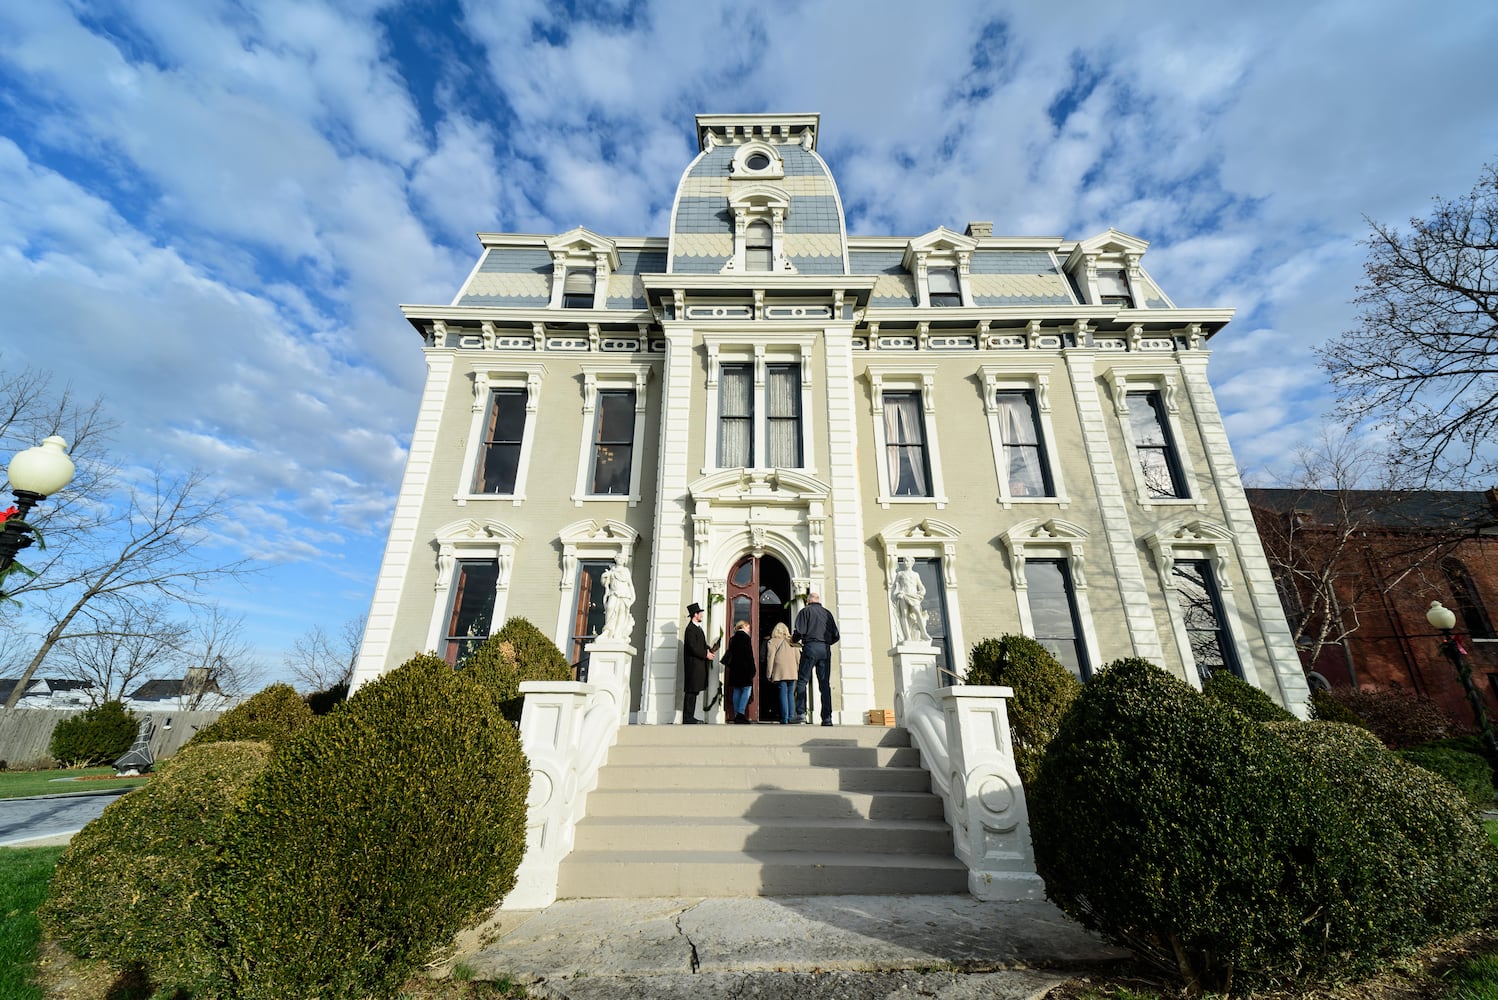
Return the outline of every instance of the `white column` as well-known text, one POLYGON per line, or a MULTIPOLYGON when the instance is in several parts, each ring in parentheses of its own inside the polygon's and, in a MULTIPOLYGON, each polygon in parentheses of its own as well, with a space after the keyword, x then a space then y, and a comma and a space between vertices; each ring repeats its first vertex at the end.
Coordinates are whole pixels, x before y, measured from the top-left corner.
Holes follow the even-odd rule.
POLYGON ((841 706, 834 719, 845 724, 862 724, 867 710, 874 707, 874 687, 866 552, 857 457, 858 435, 850 325, 825 328, 824 345, 826 371, 828 479, 831 490, 831 509, 826 528, 831 534, 835 588, 833 594, 822 592, 823 603, 832 611, 838 623, 841 640, 833 649, 834 671, 833 700, 841 706))
POLYGON ((387 663, 403 587, 417 539, 416 534, 437 444, 439 430, 453 372, 455 355, 447 350, 428 348, 426 354, 428 373, 388 539, 377 580, 363 641, 351 684, 351 693, 397 664, 387 663))
POLYGON ((1103 408, 1097 392, 1093 352, 1089 349, 1070 348, 1063 351, 1080 422, 1086 454, 1112 565, 1111 570, 1097 565, 1088 575, 1090 581, 1114 579, 1118 588, 1132 650, 1105 650, 1102 654, 1106 660, 1117 658, 1119 654, 1134 655, 1158 664, 1164 663, 1164 654, 1154 615, 1151 599, 1108 435, 1103 408))

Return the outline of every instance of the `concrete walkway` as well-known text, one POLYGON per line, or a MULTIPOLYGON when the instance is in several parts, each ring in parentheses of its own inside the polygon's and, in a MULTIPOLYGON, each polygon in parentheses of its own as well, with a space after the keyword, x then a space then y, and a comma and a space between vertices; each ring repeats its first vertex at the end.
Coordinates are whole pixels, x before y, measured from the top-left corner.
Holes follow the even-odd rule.
POLYGON ((984 903, 963 895, 563 900, 543 910, 499 914, 479 932, 487 942, 456 958, 480 979, 507 978, 526 985, 535 996, 559 1000, 618 998, 701 1000, 792 997, 879 1000, 889 997, 931 996, 949 1000, 972 998, 1036 999, 1068 978, 1123 959, 1126 953, 1101 942, 1048 903, 984 903))

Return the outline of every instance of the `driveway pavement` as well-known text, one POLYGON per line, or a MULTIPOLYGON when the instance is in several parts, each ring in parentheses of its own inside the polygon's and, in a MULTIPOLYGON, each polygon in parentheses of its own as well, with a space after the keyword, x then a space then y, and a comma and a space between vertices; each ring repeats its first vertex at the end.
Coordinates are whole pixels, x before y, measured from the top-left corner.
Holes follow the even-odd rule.
POLYGON ((86 824, 99 816, 106 806, 129 789, 112 789, 24 798, 0 799, 0 847, 62 845, 86 824))

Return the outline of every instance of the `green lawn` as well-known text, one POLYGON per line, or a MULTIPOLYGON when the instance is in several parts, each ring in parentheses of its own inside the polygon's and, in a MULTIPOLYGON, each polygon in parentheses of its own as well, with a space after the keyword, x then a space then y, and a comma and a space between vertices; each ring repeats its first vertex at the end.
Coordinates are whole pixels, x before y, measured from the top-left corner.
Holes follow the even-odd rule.
POLYGON ((0 771, 0 798, 9 798, 94 791, 109 788, 128 787, 141 784, 149 780, 149 776, 103 780, 80 781, 53 781, 58 778, 73 778, 100 775, 114 775, 113 767, 102 767, 37 771, 0 771))
POLYGON ((0 995, 11 1000, 41 1000, 42 992, 32 984, 31 978, 40 932, 35 910, 45 898, 50 876, 63 847, 0 849, 0 995))
POLYGON ((1484 820, 1483 825, 1490 841, 1496 847, 1498 847, 1498 821, 1492 820, 1484 820))

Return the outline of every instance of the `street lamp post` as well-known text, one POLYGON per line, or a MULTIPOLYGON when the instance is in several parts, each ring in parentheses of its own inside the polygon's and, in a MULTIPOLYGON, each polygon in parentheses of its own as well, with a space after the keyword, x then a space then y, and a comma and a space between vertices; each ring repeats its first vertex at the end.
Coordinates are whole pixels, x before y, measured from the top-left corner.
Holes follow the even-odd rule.
POLYGON ((33 543, 33 530, 25 518, 37 503, 66 486, 73 478, 75 467, 67 452, 67 443, 62 437, 50 436, 39 445, 17 453, 8 466, 7 473, 17 503, 0 527, 0 583, 13 565, 19 551, 33 543))
POLYGON ((1465 652, 1453 630, 1456 624, 1456 615, 1438 601, 1432 601, 1426 616, 1429 624, 1443 633, 1442 650, 1452 662, 1458 673, 1481 734, 1491 762, 1498 768, 1498 744, 1487 717, 1481 697, 1475 686, 1465 652))

